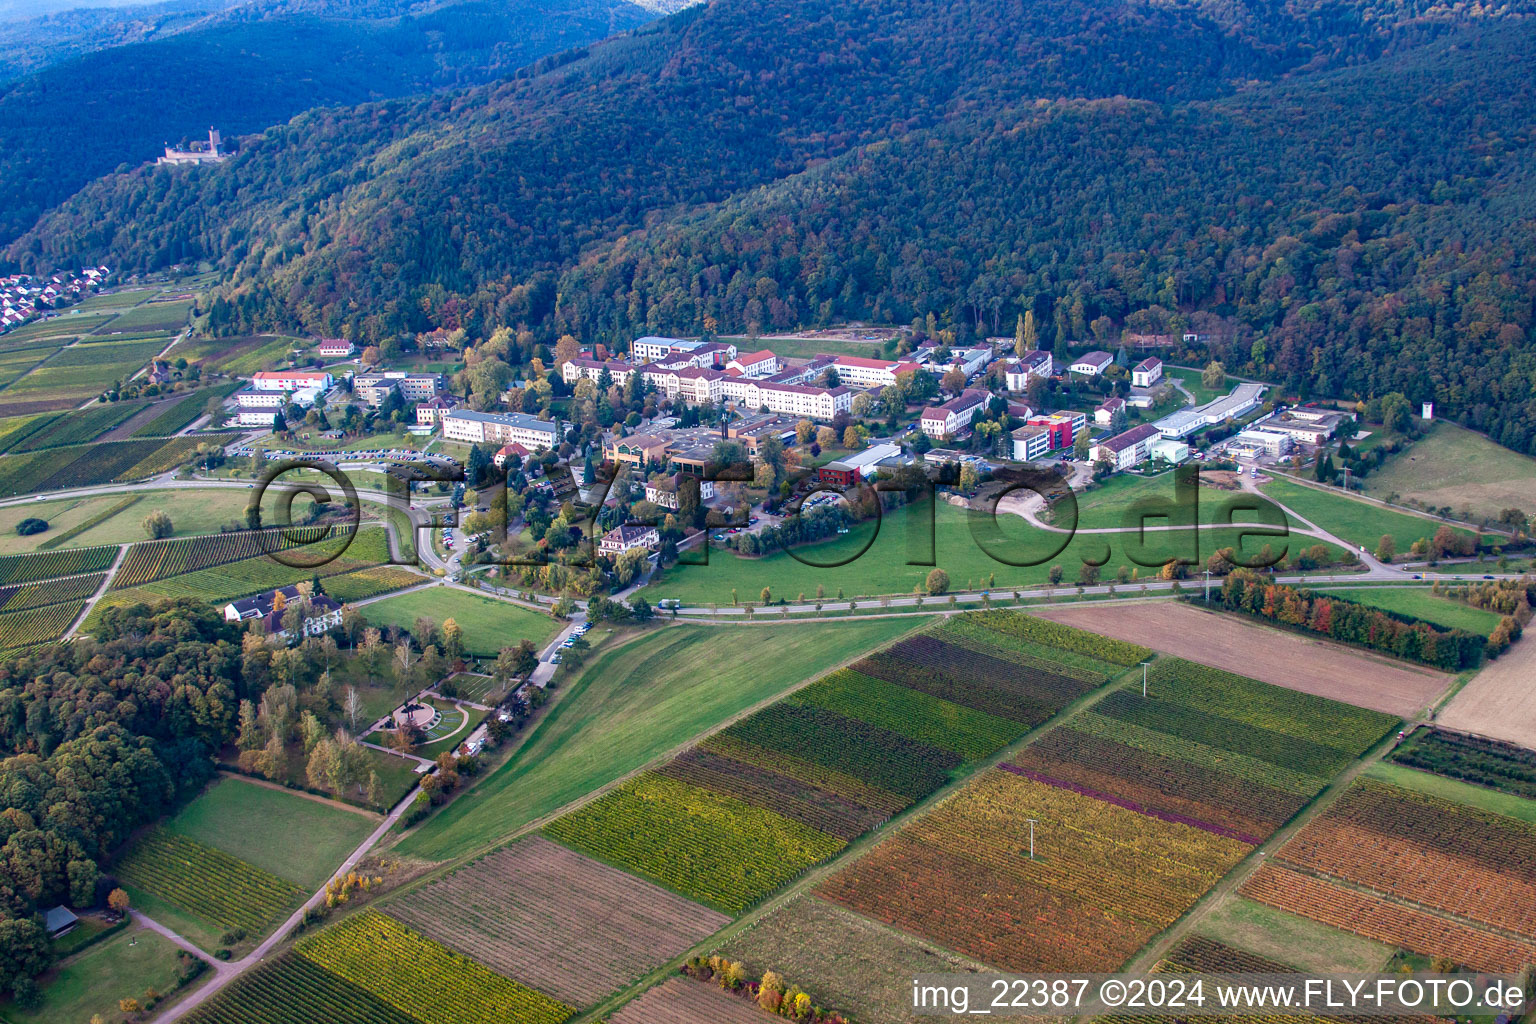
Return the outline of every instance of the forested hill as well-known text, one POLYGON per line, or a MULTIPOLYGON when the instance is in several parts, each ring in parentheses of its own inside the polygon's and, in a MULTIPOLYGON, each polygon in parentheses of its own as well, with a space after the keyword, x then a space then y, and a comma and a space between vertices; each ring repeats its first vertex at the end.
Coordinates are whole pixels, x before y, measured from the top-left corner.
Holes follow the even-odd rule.
POLYGON ((1371 393, 1387 380, 1413 395, 1439 385, 1441 406, 1528 450, 1532 439, 1528 192, 1529 99, 1514 76, 1531 65, 1531 2, 1457 9, 1428 4, 1168 2, 716 0, 505 81, 459 94, 307 114, 247 142, 242 156, 215 170, 138 170, 93 183, 8 250, 16 264, 46 266, 99 256, 131 269, 207 257, 231 274, 216 329, 282 327, 374 337, 446 324, 483 336, 494 324, 526 322, 546 341, 569 329, 589 339, 700 329, 708 313, 725 329, 773 328, 853 315, 900 321, 933 312, 963 335, 1008 327, 1028 304, 1046 324, 1046 340, 1087 341, 1094 320, 1115 327, 1150 305, 1235 318, 1243 351, 1223 353, 1325 392, 1371 393))
POLYGON ((1536 350, 1531 329, 1536 277, 1536 97, 1526 84, 1536 61, 1536 31, 1489 29, 1360 67, 1171 108, 1131 100, 1065 101, 999 113, 986 122, 909 135, 604 247, 561 278, 563 322, 586 336, 621 338, 664 328, 696 329, 706 315, 735 328, 766 330, 850 319, 903 322, 934 309, 993 334, 1010 335, 1024 296, 1050 338, 1090 339, 1098 317, 1117 331, 1129 315, 1153 312, 1145 327, 1164 331, 1174 311, 1215 310, 1239 327, 1213 354, 1233 370, 1284 382, 1305 396, 1407 394, 1413 401, 1430 400, 1511 448, 1536 454, 1536 350))
POLYGON ((49 208, 101 174, 154 160, 164 142, 202 136, 212 124, 228 137, 264 129, 311 107, 343 105, 489 81, 557 52, 642 24, 655 15, 625 0, 468 0, 409 13, 410 5, 369 0, 290 0, 281 4, 245 5, 165 38, 98 50, 35 72, 0 88, 0 239, 11 241, 49 208))

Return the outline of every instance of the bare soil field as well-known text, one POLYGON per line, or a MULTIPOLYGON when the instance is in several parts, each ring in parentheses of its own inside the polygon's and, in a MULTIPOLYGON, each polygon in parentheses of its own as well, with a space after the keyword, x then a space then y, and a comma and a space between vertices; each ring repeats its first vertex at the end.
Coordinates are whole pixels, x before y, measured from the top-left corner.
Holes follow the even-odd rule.
POLYGON ((1449 728, 1516 743, 1536 750, 1536 638, 1528 630, 1525 635, 1496 660, 1480 671, 1457 695, 1439 717, 1438 724, 1449 728))
POLYGON ((932 1019, 911 1013, 911 978, 917 974, 979 972, 989 970, 978 962, 930 944, 807 894, 791 901, 728 942, 721 953, 744 964, 754 979, 770 968, 780 973, 787 983, 802 986, 819 1005, 846 1013, 863 1024, 921 1024, 932 1019))
POLYGON ((611 1016, 612 1024, 764 1024, 776 1018, 746 999, 727 993, 714 985, 686 978, 678 977, 652 989, 611 1016))
POLYGON ((511 978, 533 986, 570 1004, 584 1006, 595 1002, 723 927, 730 918, 540 837, 531 837, 487 856, 427 886, 408 893, 388 907, 389 913, 431 938, 511 978))
POLYGON ((1271 629, 1228 614, 1206 611, 1178 601, 1063 606, 1031 609, 1034 614, 1106 636, 1141 644, 1173 655, 1291 689, 1397 715, 1409 717, 1432 702, 1449 686, 1449 676, 1310 637, 1271 629))

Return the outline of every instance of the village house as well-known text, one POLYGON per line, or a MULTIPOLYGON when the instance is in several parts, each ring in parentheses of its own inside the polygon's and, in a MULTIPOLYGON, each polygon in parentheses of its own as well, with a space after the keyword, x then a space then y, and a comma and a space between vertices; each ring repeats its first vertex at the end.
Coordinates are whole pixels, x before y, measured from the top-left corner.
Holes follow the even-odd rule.
POLYGON ((510 458, 515 455, 526 462, 531 453, 529 449, 522 445, 514 442, 502 446, 494 455, 492 460, 497 469, 505 469, 510 458))
POLYGON ((341 605, 325 594, 314 594, 306 598, 300 590, 300 585, 294 584, 229 603, 225 606, 224 615, 227 622, 245 622, 261 620, 268 634, 281 638, 289 638, 282 621, 289 605, 307 602, 308 608, 302 624, 302 631, 305 636, 319 635, 342 623, 341 605))
POLYGON ((455 396, 444 393, 416 404, 416 421, 419 426, 434 427, 439 424, 443 416, 460 406, 460 400, 455 396))
POLYGON ((635 548, 653 549, 660 545, 659 532, 655 526, 640 524, 619 526, 605 534, 600 540, 599 549, 602 554, 615 557, 635 548))
POLYGON ((657 481, 645 483, 645 500, 664 508, 675 510, 679 508, 679 492, 691 480, 697 480, 699 488, 699 501, 704 502, 712 501, 716 494, 714 482, 697 477, 692 474, 675 473, 657 481))
POLYGON ((1111 397, 1096 407, 1094 414, 1095 423, 1101 425, 1109 425, 1113 423, 1116 415, 1124 413, 1127 403, 1119 397, 1111 397))
POLYGON ((1163 377, 1163 362, 1157 357, 1153 356, 1145 359, 1132 368, 1132 386, 1143 388, 1149 388, 1155 384, 1163 377))
POLYGON ((316 348, 317 355, 323 359, 345 359, 354 354, 356 348, 351 342, 344 339, 332 338, 321 340, 316 348))

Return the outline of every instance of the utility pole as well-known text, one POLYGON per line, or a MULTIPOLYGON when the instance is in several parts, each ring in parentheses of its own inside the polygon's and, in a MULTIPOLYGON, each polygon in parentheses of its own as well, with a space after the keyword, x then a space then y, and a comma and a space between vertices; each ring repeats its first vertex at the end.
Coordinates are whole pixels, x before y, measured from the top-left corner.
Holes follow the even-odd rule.
POLYGON ((1204 600, 1207 605, 1209 604, 1210 582, 1210 569, 1205 570, 1204 600))
POLYGON ((1027 819, 1030 826, 1029 855, 1031 860, 1035 859, 1035 826, 1037 823, 1037 819, 1027 819))
POLYGON ((1140 666, 1143 667, 1143 697, 1147 698, 1148 682, 1148 670, 1149 662, 1143 661, 1140 666))

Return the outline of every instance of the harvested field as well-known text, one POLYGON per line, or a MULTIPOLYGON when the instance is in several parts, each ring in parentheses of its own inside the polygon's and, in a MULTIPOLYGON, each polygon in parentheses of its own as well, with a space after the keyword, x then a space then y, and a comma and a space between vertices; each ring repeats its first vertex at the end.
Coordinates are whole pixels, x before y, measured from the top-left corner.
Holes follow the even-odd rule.
POLYGON ((723 927, 728 917, 537 836, 489 855, 431 885, 414 890, 389 907, 390 913, 421 933, 502 973, 578 1006, 591 1004, 723 927))
POLYGON ((987 971, 985 965, 929 944, 809 895, 795 898, 729 941, 721 951, 728 958, 741 961, 754 979, 770 968, 809 993, 817 1004, 846 1013, 863 1024, 918 1024, 933 1020, 910 1012, 912 975, 987 971))
MULTIPOLYGON (((1251 624, 1236 616, 1207 612, 1184 603, 1169 601, 1102 605, 1045 607, 1034 610, 1040 616, 1121 639, 1145 644, 1168 653, 1291 689, 1408 717, 1432 702, 1450 684, 1446 674, 1365 653, 1322 640, 1251 624)), ((1528 711, 1530 742, 1536 742, 1536 707, 1528 711)), ((1495 664, 1494 672, 1520 656, 1513 648, 1495 664)), ((1536 644, 1532 644, 1525 670, 1527 679, 1536 661, 1536 644)))
POLYGON ((1457 695, 1440 716, 1438 722, 1443 727, 1510 742, 1536 750, 1536 701, 1531 700, 1531 680, 1536 678, 1536 635, 1528 632, 1496 660, 1480 671, 1457 695))
POLYGON ((744 998, 729 994, 713 984, 678 977, 652 989, 611 1016, 612 1024, 764 1024, 775 1018, 744 998))

